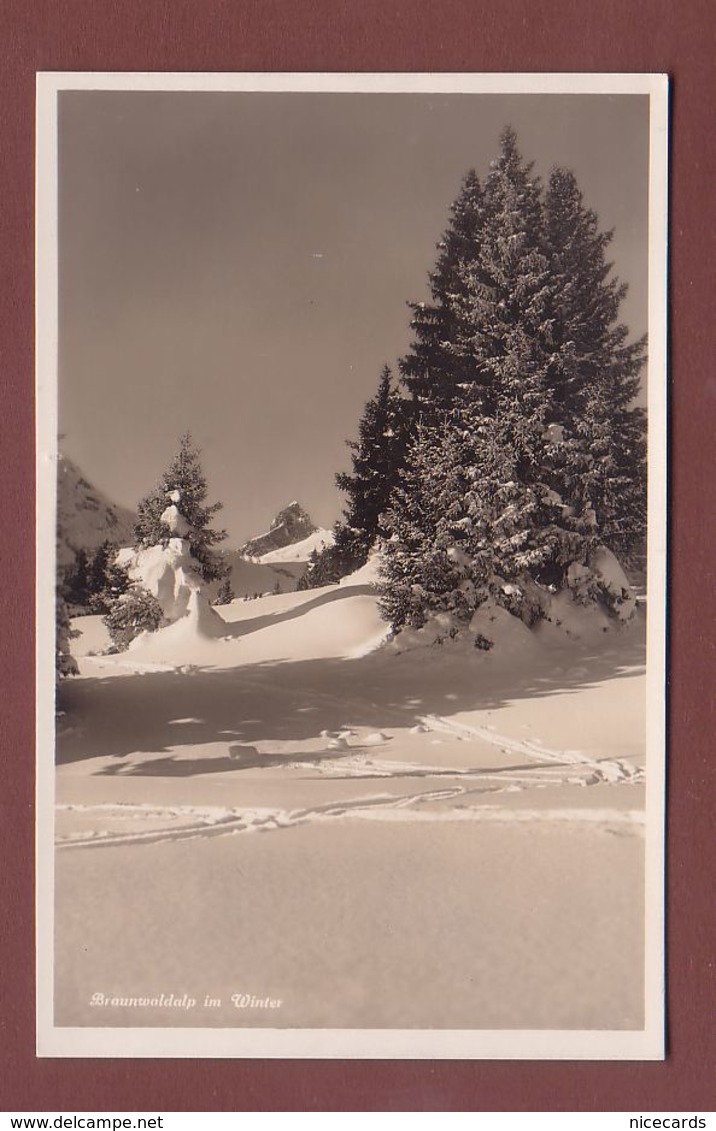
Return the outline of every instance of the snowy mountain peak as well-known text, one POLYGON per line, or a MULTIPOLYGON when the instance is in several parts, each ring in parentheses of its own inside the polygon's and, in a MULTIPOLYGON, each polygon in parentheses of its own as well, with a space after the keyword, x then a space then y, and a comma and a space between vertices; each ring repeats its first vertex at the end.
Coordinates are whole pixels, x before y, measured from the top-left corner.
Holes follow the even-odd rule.
POLYGON ((269 531, 247 541, 241 548, 241 553, 247 557, 260 557, 267 553, 277 550, 301 541, 314 532, 316 528, 309 515, 295 499, 279 512, 270 523, 269 531))

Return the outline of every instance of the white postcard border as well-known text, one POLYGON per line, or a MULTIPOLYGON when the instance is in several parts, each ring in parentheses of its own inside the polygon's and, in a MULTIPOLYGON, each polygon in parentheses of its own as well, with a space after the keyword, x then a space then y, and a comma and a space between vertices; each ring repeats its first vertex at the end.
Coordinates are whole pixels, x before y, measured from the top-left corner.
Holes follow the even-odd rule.
POLYGON ((37 74, 36 161, 36 444, 37 494, 36 793, 37 1053, 38 1057, 456 1059, 660 1060, 664 1055, 664 899, 666 577, 666 393, 667 371, 666 319, 668 79, 658 74, 339 74, 109 73, 45 72, 37 74), (645 1027, 643 1031, 473 1030, 303 1030, 172 1028, 74 1028, 54 1026, 54 910, 54 625, 55 529, 48 517, 56 512, 58 307, 57 134, 58 93, 62 91, 155 91, 491 94, 643 94, 650 98, 649 219, 648 533, 647 742, 648 753, 645 908, 645 1027))

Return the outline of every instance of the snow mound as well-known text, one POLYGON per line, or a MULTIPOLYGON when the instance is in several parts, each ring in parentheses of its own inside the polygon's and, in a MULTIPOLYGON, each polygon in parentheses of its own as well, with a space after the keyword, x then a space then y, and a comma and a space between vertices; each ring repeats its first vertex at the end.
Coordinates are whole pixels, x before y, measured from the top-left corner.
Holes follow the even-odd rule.
POLYGON ((484 654, 520 658, 544 644, 555 643, 568 639, 587 642, 596 640, 606 633, 618 631, 632 619, 637 607, 629 582, 617 560, 608 549, 601 547, 593 556, 588 567, 575 563, 568 569, 567 588, 555 593, 534 583, 504 584, 478 607, 467 626, 450 611, 432 615, 420 629, 404 628, 392 637, 388 648, 397 653, 446 645, 468 647, 484 654), (534 622, 527 623, 522 618, 526 611, 534 613, 534 622))
POLYGON ((636 600, 628 580, 620 564, 612 552, 605 547, 601 547, 594 555, 591 562, 591 568, 598 585, 611 610, 621 622, 629 621, 636 610, 636 600))
POLYGON ((193 656, 193 648, 198 641, 216 640, 226 635, 226 626, 199 590, 191 590, 188 595, 185 611, 178 619, 155 632, 145 632, 136 637, 129 646, 128 652, 150 654, 154 657, 169 657, 175 660, 185 656, 193 656))
POLYGON ((421 629, 407 628, 402 630, 392 638, 388 647, 391 652, 400 653, 419 649, 436 648, 444 645, 457 646, 480 655, 488 655, 496 652, 502 657, 510 655, 522 657, 536 648, 535 635, 519 617, 509 612, 490 597, 478 608, 467 625, 459 623, 453 614, 447 612, 433 615, 421 629))
POLYGON ((540 632, 552 626, 569 636, 587 640, 601 634, 618 629, 631 621, 637 609, 637 602, 628 580, 616 557, 605 547, 600 547, 592 556, 588 566, 575 563, 568 570, 568 589, 551 596, 547 614, 547 625, 540 625, 540 632))
MULTIPOLYGON (((216 639, 226 634, 226 624, 209 603, 200 579, 194 571, 188 543, 180 537, 172 537, 166 546, 158 545, 136 550, 121 550, 117 560, 127 568, 130 579, 153 595, 160 604, 165 624, 157 632, 140 634, 130 645, 129 651, 175 658, 191 652, 192 644, 200 640, 216 639)), ((181 529, 180 515, 175 516, 176 507, 173 503, 165 512, 171 529, 176 516, 173 529, 181 529)))

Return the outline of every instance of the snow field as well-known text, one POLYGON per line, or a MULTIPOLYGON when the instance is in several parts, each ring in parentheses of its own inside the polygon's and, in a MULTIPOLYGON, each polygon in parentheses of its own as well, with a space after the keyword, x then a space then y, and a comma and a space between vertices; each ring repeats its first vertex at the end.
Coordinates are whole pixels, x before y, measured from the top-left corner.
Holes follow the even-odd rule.
POLYGON ((228 837, 60 854, 57 869, 58 906, 57 1023, 65 1025, 148 1025, 411 1028, 639 1028, 641 1024, 641 910, 634 894, 641 886, 641 845, 639 839, 604 836, 594 825, 432 822, 427 824, 358 821, 334 825, 309 824, 260 836, 228 837), (160 990, 191 994, 200 1004, 196 1011, 114 1009, 100 1015, 88 1004, 94 992, 125 995, 155 994, 160 990), (238 991, 282 1000, 277 1014, 255 1010, 237 1014, 229 1000, 238 991), (206 993, 222 1001, 220 1009, 201 1009, 206 993))
POLYGON ((100 618, 76 620, 81 677, 65 682, 58 732, 57 997, 59 1024, 168 1024, 435 1027, 638 1027, 641 1023, 641 872, 643 849, 643 626, 639 620, 611 634, 568 635, 552 625, 535 649, 525 627, 511 617, 493 651, 480 653, 463 643, 380 648, 386 629, 377 612, 370 567, 340 585, 221 606, 225 635, 210 639, 179 620, 129 652, 104 657, 100 618), (177 989, 228 996, 238 990, 285 999, 280 1015, 240 1017, 225 1008, 200 1020, 145 1012, 128 1020, 121 1009, 98 1018, 87 1005, 91 992, 157 993, 157 969, 177 989))

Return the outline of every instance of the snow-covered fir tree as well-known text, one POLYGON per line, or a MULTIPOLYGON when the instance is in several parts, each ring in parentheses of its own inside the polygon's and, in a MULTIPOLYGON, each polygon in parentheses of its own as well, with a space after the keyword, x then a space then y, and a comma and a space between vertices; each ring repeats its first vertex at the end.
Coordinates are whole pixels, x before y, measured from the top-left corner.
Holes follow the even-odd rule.
POLYGON ((336 484, 348 496, 342 519, 334 525, 332 543, 311 553, 306 570, 300 581, 300 589, 313 588, 336 582, 365 563, 378 535, 380 517, 388 505, 397 484, 404 460, 411 427, 412 404, 394 388, 391 370, 386 364, 382 370, 376 395, 366 403, 358 428, 358 440, 347 442, 351 452, 352 472, 340 472, 335 477, 336 484))
POLYGON ((555 362, 559 369, 560 422, 565 426, 559 468, 564 492, 585 521, 589 519, 600 540, 619 555, 629 560, 644 549, 646 519, 646 454, 644 410, 636 405, 645 358, 646 338, 630 343, 628 328, 619 321, 620 306, 628 288, 614 276, 606 255, 613 233, 600 231, 596 214, 585 206, 573 172, 558 168, 551 173, 546 198, 546 222, 551 271, 556 283, 555 330, 555 362))
POLYGON ((226 538, 226 531, 211 527, 212 519, 222 507, 221 503, 206 505, 208 487, 200 462, 200 453, 193 445, 190 434, 186 433, 181 437, 179 450, 156 486, 139 504, 135 534, 137 547, 168 544, 173 532, 162 518, 170 501, 174 502, 180 515, 188 527, 184 536, 188 544, 198 572, 204 581, 209 582, 224 577, 226 567, 213 548, 226 538))
MULTIPOLYGON (((494 534, 502 545, 501 527, 509 531, 509 544, 514 552, 513 570, 530 569, 534 578, 559 585, 575 549, 564 501, 552 487, 548 430, 555 413, 552 306, 555 288, 544 238, 544 217, 539 183, 520 155, 513 130, 503 132, 500 156, 492 165, 481 195, 480 229, 472 252, 458 263, 454 271, 459 282, 451 300, 457 312, 450 352, 462 363, 462 379, 454 391, 463 421, 468 413, 471 426, 492 441, 480 445, 485 494, 492 497, 494 534), (503 514, 495 509, 501 499, 503 514)), ((445 392, 437 386, 434 395, 439 404, 445 392)))
POLYGON ((336 522, 333 529, 334 541, 330 544, 313 550, 309 553, 308 560, 304 573, 298 578, 297 589, 301 591, 316 588, 335 583, 358 567, 356 563, 360 561, 361 550, 359 546, 353 544, 349 536, 349 532, 340 522, 336 522))
POLYGON ((633 406, 643 359, 643 343, 628 344, 628 331, 616 321, 624 289, 610 278, 604 252, 610 237, 599 232, 594 214, 585 210, 571 174, 554 173, 547 196, 519 152, 513 130, 503 132, 500 153, 481 189, 474 177, 462 190, 430 284, 434 302, 413 318, 416 337, 410 356, 400 364, 404 383, 414 394, 420 420, 402 477, 382 524, 385 541, 381 609, 394 628, 422 623, 431 613, 449 611, 463 620, 485 585, 528 622, 539 613, 539 599, 526 610, 513 595, 558 590, 588 576, 591 562, 602 561, 602 543, 624 552, 643 529, 643 417, 633 406), (473 200, 472 227, 456 253, 455 216, 464 222, 466 200, 473 200))
POLYGON ((450 613, 458 623, 468 621, 485 596, 492 565, 488 531, 475 433, 454 412, 418 425, 393 500, 382 521, 384 539, 381 568, 381 613, 397 630, 404 626, 420 628, 436 613, 450 613))
POLYGON ((344 553, 354 558, 352 569, 364 563, 376 539, 380 517, 387 505, 396 486, 404 460, 409 433, 411 410, 410 403, 393 388, 391 369, 386 365, 382 370, 376 395, 367 402, 359 424, 357 441, 347 442, 351 451, 352 473, 336 474, 336 485, 347 494, 347 504, 344 509, 344 519, 335 532, 335 548, 338 556, 344 553))

